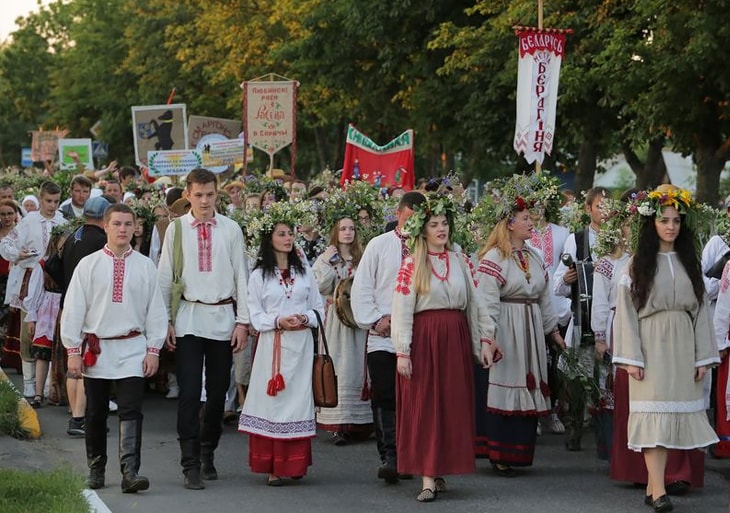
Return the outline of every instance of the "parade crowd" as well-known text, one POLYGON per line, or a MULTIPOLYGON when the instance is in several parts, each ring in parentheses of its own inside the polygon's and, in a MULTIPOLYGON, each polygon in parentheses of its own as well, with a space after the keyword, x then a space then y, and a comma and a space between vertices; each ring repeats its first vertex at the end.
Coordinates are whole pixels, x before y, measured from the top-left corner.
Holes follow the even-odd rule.
POLYGON ((235 173, 223 179, 204 168, 191 171, 178 187, 168 176, 151 183, 133 167, 74 175, 66 191, 51 177, 35 193, 19 199, 12 180, 0 183, 0 285, 4 289, 2 365, 23 372, 23 394, 34 407, 69 406, 68 435, 85 438, 90 489, 106 486, 108 415, 115 410, 119 421, 119 456, 123 493, 147 490, 150 480, 140 474, 144 396, 150 388, 177 401, 177 429, 184 488, 199 491, 218 476, 214 456, 226 421, 248 436, 248 466, 274 488, 304 477, 314 461, 311 441, 318 429, 330 432, 333 445, 347 445, 375 437, 380 465, 373 474, 390 485, 420 476, 419 502, 431 502, 450 489, 446 476, 475 472, 475 458, 489 458, 496 476, 528 478, 539 433, 561 433, 567 451, 581 451, 582 436, 596 437, 596 457, 610 461, 610 479, 642 485, 645 494, 636 500, 659 512, 674 509, 670 497, 703 487, 705 450, 710 447, 715 457, 730 457, 727 337, 730 320, 730 197, 703 249, 702 234, 711 209, 695 202, 688 192, 670 185, 618 195, 597 186, 577 198, 549 173, 513 176, 491 182, 482 199, 472 205, 454 175, 423 180, 413 189, 375 187, 363 180, 341 185, 329 171, 307 184, 275 170, 259 176, 235 173), (316 408, 312 392, 313 356, 324 333, 337 375, 337 406, 316 408))

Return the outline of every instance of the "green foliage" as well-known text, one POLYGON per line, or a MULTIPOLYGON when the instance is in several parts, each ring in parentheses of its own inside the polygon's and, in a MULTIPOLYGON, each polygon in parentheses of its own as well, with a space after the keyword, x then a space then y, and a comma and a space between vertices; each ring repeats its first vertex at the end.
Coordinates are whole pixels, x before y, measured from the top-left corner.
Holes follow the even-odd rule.
MULTIPOLYGON (((0 435, 11 436, 17 438, 23 438, 27 437, 27 433, 20 423, 18 412, 18 403, 20 395, 9 380, 0 380, 0 435)), ((1 507, 0 510, 5 511, 1 507)))
POLYGON ((84 486, 84 479, 69 468, 60 468, 50 472, 30 471, 23 471, 4 468, 0 470, 0 510, 4 513, 36 513, 41 512, 64 513, 77 513, 87 511, 89 507, 82 493, 84 486))

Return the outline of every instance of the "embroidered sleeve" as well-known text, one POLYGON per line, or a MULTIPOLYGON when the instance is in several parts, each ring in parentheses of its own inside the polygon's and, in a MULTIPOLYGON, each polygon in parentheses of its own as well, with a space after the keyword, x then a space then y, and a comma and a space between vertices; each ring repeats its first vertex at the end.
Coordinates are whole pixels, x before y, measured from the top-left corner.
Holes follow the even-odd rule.
POLYGON ((722 350, 730 346, 730 341, 728 341, 728 333, 730 325, 730 278, 727 276, 730 271, 730 263, 724 268, 722 277, 720 283, 720 287, 715 308, 713 323, 718 349, 722 350))
POLYGON ((605 258, 601 258, 596 265, 593 272, 600 274, 604 276, 609 280, 611 280, 613 273, 614 266, 612 262, 605 258))
POLYGON ((395 290, 396 294, 409 295, 411 292, 412 281, 414 268, 414 263, 413 258, 410 256, 404 259, 397 277, 395 290))
POLYGON ((478 285, 475 266, 473 264, 470 258, 464 252, 459 253, 460 257, 464 260, 467 269, 470 275, 475 287, 478 285))
MULTIPOLYGON (((490 260, 484 259, 480 263, 478 269, 478 273, 489 276, 493 278, 497 281, 500 286, 506 285, 506 279, 504 278, 502 268, 496 263, 490 260)), ((480 278, 477 282, 481 282, 480 278)))
POLYGON ((728 276, 730 269, 730 264, 726 264, 723 270, 719 286, 719 291, 722 293, 726 292, 730 286, 730 279, 728 276))

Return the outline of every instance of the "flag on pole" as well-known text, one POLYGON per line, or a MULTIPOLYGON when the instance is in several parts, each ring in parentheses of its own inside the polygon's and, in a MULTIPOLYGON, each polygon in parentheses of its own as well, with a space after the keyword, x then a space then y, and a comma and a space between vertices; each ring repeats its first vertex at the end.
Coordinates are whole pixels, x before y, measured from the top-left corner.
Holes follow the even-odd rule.
POLYGON ((519 56, 516 104, 516 123, 514 141, 514 148, 518 155, 522 153, 529 164, 537 160, 541 165, 546 154, 550 154, 553 147, 558 86, 561 63, 565 48, 565 31, 561 30, 517 27, 516 32, 519 39, 519 56))
POLYGON ((357 130, 353 125, 348 125, 345 154, 340 184, 344 185, 347 181, 360 180, 367 181, 381 188, 397 185, 402 187, 406 190, 412 190, 415 184, 414 165, 414 134, 412 129, 407 130, 383 146, 377 144, 365 135, 357 130))

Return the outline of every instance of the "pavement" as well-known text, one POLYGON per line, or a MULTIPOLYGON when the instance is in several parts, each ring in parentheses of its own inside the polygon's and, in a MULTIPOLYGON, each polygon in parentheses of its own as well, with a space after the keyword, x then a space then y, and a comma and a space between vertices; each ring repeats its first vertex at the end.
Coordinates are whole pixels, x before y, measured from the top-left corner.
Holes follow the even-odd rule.
MULTIPOLYGON (((151 480, 150 490, 133 495, 121 493, 117 454, 117 420, 110 415, 108 445, 109 461, 106 474, 106 487, 96 492, 112 513, 184 513, 379 512, 447 511, 457 513, 562 513, 583 512, 596 513, 651 512, 643 503, 643 489, 608 480, 608 463, 596 458, 592 436, 584 437, 584 451, 565 452, 562 436, 547 434, 539 437, 534 466, 521 471, 519 477, 510 479, 496 476, 487 460, 477 460, 477 472, 470 475, 447 477, 449 491, 440 495, 433 505, 420 504, 414 499, 420 490, 420 478, 389 486, 375 478, 378 461, 374 440, 338 448, 328 441, 329 435, 323 432, 313 441, 313 465, 305 479, 298 481, 287 480, 284 487, 274 488, 265 485, 266 476, 251 473, 248 467, 247 437, 237 432, 235 425, 226 425, 216 457, 220 480, 206 482, 207 490, 193 491, 183 488, 176 434, 176 402, 150 392, 144 406, 145 418, 141 473, 151 480)), ((66 436, 68 416, 66 407, 45 406, 38 410, 44 436, 38 441, 22 441, 0 436, 0 466, 26 469, 46 469, 66 464, 86 476, 84 440, 66 436)), ((730 476, 730 460, 715 460, 707 456, 704 488, 673 499, 678 513, 728 513, 728 480, 730 476)))

